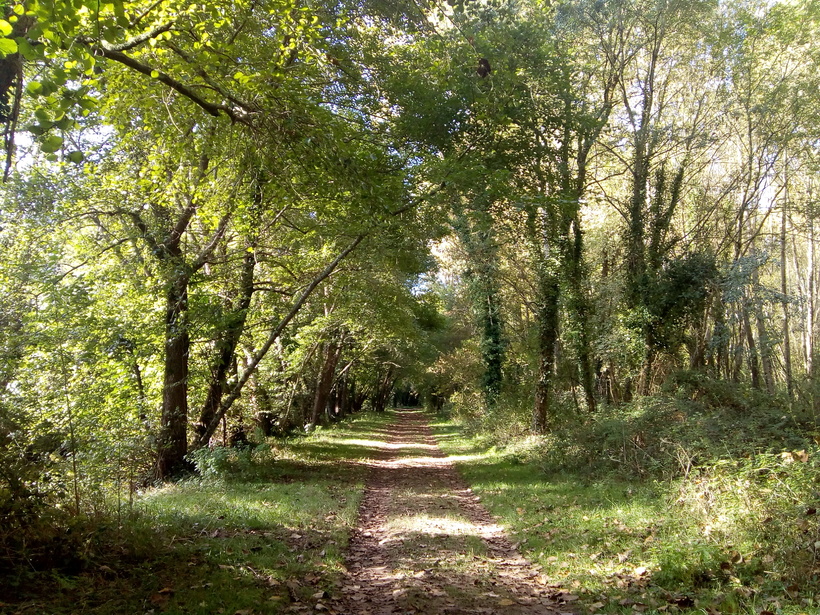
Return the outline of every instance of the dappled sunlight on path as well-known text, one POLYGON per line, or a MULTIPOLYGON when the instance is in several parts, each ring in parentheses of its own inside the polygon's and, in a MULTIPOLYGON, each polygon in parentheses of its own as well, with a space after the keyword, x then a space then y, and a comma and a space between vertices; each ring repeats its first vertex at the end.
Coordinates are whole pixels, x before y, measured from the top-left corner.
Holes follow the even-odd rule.
POLYGON ((423 614, 530 614, 553 615, 570 612, 560 601, 561 593, 515 550, 498 525, 459 476, 451 460, 441 452, 432 435, 424 412, 405 410, 397 413, 397 420, 383 440, 356 440, 349 443, 370 448, 373 456, 361 462, 369 466, 370 475, 357 529, 352 537, 347 559, 347 573, 342 587, 343 595, 331 604, 332 611, 354 615, 423 614))
POLYGON ((376 449, 391 450, 407 449, 412 450, 418 449, 421 450, 436 450, 437 446, 432 444, 410 443, 399 443, 376 440, 352 439, 339 440, 339 444, 348 445, 363 446, 376 449))

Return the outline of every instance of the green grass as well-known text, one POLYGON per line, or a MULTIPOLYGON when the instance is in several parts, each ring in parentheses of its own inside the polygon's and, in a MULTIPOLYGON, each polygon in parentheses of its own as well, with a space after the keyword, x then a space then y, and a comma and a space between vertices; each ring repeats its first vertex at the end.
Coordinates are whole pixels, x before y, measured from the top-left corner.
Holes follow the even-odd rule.
POLYGON ((579 463, 574 471, 545 462, 551 455, 536 438, 488 448, 487 437, 465 435, 456 424, 441 420, 434 425, 443 449, 458 458, 460 471, 490 512, 497 517, 526 557, 540 566, 546 580, 559 583, 578 597, 577 604, 581 613, 622 614, 633 613, 744 614, 813 615, 820 612, 817 551, 820 546, 816 511, 818 470, 813 457, 804 463, 773 454, 691 468, 688 476, 671 479, 626 478, 622 473, 598 471, 579 463))
POLYGON ((98 518, 77 524, 77 530, 87 533, 89 546, 82 556, 81 570, 19 571, 3 580, 8 586, 0 599, 0 613, 52 614, 85 613, 103 615, 129 613, 208 614, 271 614, 283 612, 297 600, 313 607, 320 593, 331 590, 342 569, 342 557, 363 491, 364 467, 349 463, 366 456, 367 446, 361 442, 379 432, 392 417, 389 413, 363 415, 331 429, 318 429, 314 434, 248 450, 216 450, 198 459, 206 478, 185 481, 146 491, 137 499, 133 511, 118 525, 112 518, 98 518))
MULTIPOLYGON (((579 613, 716 615, 814 615, 820 612, 820 514, 820 451, 795 436, 804 449, 784 449, 793 439, 774 440, 781 427, 757 417, 759 427, 735 434, 734 444, 721 437, 722 449, 704 440, 702 434, 720 434, 725 425, 672 409, 669 420, 643 407, 605 418, 564 451, 557 437, 500 439, 466 434, 458 425, 438 419, 434 426, 442 447, 454 457, 467 481, 529 559, 541 568, 545 582, 556 582, 576 596, 579 613), (671 430, 687 434, 691 441, 670 440, 671 430), (747 437, 768 445, 766 450, 751 445, 747 437), (609 440, 597 441, 595 430, 609 440)), ((360 416, 347 423, 303 437, 246 450, 218 449, 197 458, 205 477, 145 491, 128 514, 87 517, 62 525, 40 549, 53 548, 53 566, 0 571, 0 613, 74 614, 157 613, 277 614, 299 602, 311 609, 325 592, 333 592, 342 569, 342 557, 363 491, 364 467, 355 464, 384 433, 393 413, 360 416)), ((460 545, 446 564, 458 572, 484 547, 470 536, 458 544, 453 535, 416 535, 420 544, 441 543, 441 553, 460 545)), ((423 514, 394 520, 397 528, 412 531, 416 524, 457 520, 435 506, 423 514)))

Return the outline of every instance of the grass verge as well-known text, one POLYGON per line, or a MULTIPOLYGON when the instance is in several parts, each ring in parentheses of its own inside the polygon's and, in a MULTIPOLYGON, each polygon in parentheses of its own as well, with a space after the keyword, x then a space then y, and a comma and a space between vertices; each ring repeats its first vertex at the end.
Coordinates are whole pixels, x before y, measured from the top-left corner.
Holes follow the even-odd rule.
POLYGON ((820 507, 818 454, 813 450, 761 453, 738 458, 714 458, 698 465, 689 465, 681 475, 655 479, 599 469, 580 462, 575 468, 548 462, 555 457, 544 439, 531 438, 494 446, 486 436, 468 435, 455 423, 440 419, 433 425, 442 448, 457 459, 460 471, 487 508, 501 521, 524 555, 541 568, 546 578, 562 584, 576 596, 579 613, 624 614, 628 613, 706 615, 814 615, 819 613, 820 533, 817 511, 820 507))
POLYGON ((312 612, 341 572, 342 556, 363 493, 364 467, 351 462, 366 456, 366 445, 358 439, 381 428, 390 418, 389 413, 361 415, 341 425, 304 437, 246 449, 216 449, 197 458, 203 477, 152 489, 141 495, 127 515, 78 519, 66 532, 74 532, 73 550, 82 549, 73 565, 58 561, 48 568, 27 567, 5 572, 0 580, 0 613, 50 614, 88 613, 100 615, 138 613, 258 615, 279 613, 302 604, 312 612))

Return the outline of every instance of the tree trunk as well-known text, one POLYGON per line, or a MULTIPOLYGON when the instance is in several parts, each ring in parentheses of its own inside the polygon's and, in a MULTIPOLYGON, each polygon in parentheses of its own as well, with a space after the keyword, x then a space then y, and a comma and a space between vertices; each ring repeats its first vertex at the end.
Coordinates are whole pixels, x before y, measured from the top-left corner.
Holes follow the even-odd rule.
POLYGON ((349 391, 348 384, 348 373, 346 370, 336 384, 337 392, 335 414, 340 419, 344 418, 348 413, 348 395, 349 391))
POLYGON ((707 304, 703 311, 700 321, 692 325, 693 335, 693 339, 690 351, 690 369, 695 370, 699 370, 706 367, 707 348, 710 342, 710 334, 709 329, 711 308, 711 304, 707 304))
POLYGON ((158 448, 157 470, 160 479, 178 475, 190 468, 185 458, 187 454, 188 385, 190 340, 187 323, 188 295, 188 274, 183 272, 171 280, 166 299, 165 330, 165 354, 164 383, 162 409, 158 448))
POLYGON ((786 240, 787 210, 785 201, 784 203, 781 216, 780 243, 780 274, 782 305, 783 313, 784 364, 787 393, 791 399, 794 395, 794 387, 792 370, 791 347, 790 338, 791 334, 787 279, 786 240))
POLYGON ((265 437, 271 437, 274 433, 274 416, 270 395, 265 387, 254 380, 254 388, 253 386, 255 406, 254 421, 265 437))
POLYGON ((595 394, 595 371, 589 331, 589 318, 590 306, 585 287, 586 273, 583 263, 583 236, 580 224, 580 219, 577 215, 572 225, 571 248, 569 259, 569 284, 571 296, 571 301, 578 328, 578 336, 577 349, 581 384, 584 391, 587 411, 593 414, 596 410, 597 404, 595 394))
POLYGON ((211 366, 211 376, 205 401, 200 411, 199 419, 194 428, 197 435, 197 447, 207 446, 210 437, 207 426, 211 423, 218 412, 221 405, 223 396, 227 389, 227 375, 235 360, 236 350, 245 327, 246 318, 254 290, 253 285, 256 260, 255 254, 251 251, 245 251, 240 281, 240 296, 232 310, 231 321, 220 335, 216 345, 215 357, 211 366))
POLYGON ((279 338, 286 327, 297 314, 303 305, 315 290, 326 278, 332 274, 345 257, 349 254, 365 239, 366 235, 362 234, 356 237, 340 254, 319 273, 312 280, 301 293, 291 307, 289 311, 269 333, 266 340, 262 346, 251 358, 247 366, 238 379, 224 397, 213 419, 208 423, 199 441, 207 441, 218 426, 219 421, 224 414, 239 397, 245 385, 269 350, 279 338))
POLYGON ((467 270, 465 274, 474 317, 480 336, 480 348, 484 371, 482 378, 482 389, 487 406, 491 408, 495 405, 502 386, 503 376, 503 368, 506 352, 504 340, 498 276, 498 247, 494 234, 492 215, 488 214, 489 204, 482 199, 476 199, 471 210, 459 209, 453 224, 467 255, 467 270))
POLYGON ((651 391, 652 373, 656 356, 655 344, 654 339, 651 333, 647 333, 645 336, 644 358, 642 364, 637 387, 638 391, 638 395, 644 396, 649 395, 651 391))
POLYGON ((542 271, 539 275, 539 293, 537 310, 538 342, 538 378, 536 383, 535 400, 533 415, 533 432, 541 434, 547 433, 552 409, 552 394, 555 366, 555 354, 559 331, 559 299, 560 293, 558 280, 552 274, 542 271))
POLYGON ((712 362, 714 366, 714 375, 718 378, 730 379, 730 372, 729 347, 727 336, 729 332, 725 319, 725 305, 719 293, 716 292, 712 311, 714 321, 711 338, 713 341, 712 358, 712 362))
POLYGON ((336 368, 341 355, 342 347, 342 343, 336 339, 332 339, 324 344, 323 361, 316 387, 314 397, 310 418, 309 425, 314 426, 318 424, 320 418, 325 411, 332 387, 336 368))
POLYGON ((386 409, 388 399, 394 383, 393 376, 395 369, 392 365, 389 365, 385 373, 382 377, 377 379, 377 383, 373 398, 373 406, 375 411, 382 412, 386 409))
POLYGON ((808 219, 808 226, 809 234, 807 248, 807 270, 806 274, 807 288, 807 314, 805 330, 805 347, 806 369, 810 379, 814 380, 815 375, 814 348, 815 306, 814 273, 815 265, 814 251, 815 237, 813 221, 813 217, 810 212, 808 219))
POLYGON ((751 374, 752 386, 757 389, 761 389, 760 376, 760 367, 759 356, 753 333, 749 315, 749 308, 745 305, 741 305, 742 315, 743 330, 745 334, 749 352, 748 361, 751 374))
POLYGON ((740 326, 732 325, 732 340, 733 344, 731 351, 730 379, 734 382, 739 382, 741 378, 743 367, 743 361, 745 349, 744 338, 744 326, 742 322, 742 313, 740 326))
POLYGON ((367 395, 361 390, 354 377, 350 383, 349 396, 351 412, 358 412, 362 410, 367 395))
POLYGON ((774 394, 775 390, 775 385, 774 370, 767 333, 765 327, 764 317, 760 308, 756 309, 756 321, 758 336, 759 351, 763 373, 763 379, 765 384, 766 390, 769 394, 774 394))

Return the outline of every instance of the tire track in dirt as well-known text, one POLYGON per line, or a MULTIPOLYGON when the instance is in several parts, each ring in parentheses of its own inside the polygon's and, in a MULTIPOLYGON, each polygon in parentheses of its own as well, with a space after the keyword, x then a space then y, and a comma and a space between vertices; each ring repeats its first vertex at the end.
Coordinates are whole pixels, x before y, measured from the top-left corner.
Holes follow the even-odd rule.
POLYGON ((398 413, 396 422, 381 433, 383 440, 370 442, 373 452, 365 495, 360 510, 359 524, 351 537, 341 595, 326 605, 331 612, 358 615, 390 615, 397 614, 454 615, 461 614, 548 615, 571 614, 560 598, 567 594, 548 582, 513 546, 502 530, 462 480, 453 464, 437 446, 424 412, 405 410, 398 413))

